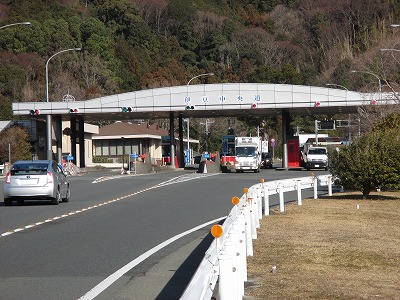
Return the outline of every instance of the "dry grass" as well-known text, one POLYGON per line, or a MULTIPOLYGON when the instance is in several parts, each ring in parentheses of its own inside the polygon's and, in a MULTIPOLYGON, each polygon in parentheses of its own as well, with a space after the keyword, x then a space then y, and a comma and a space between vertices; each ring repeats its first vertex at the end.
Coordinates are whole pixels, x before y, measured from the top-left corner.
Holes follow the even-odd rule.
POLYGON ((301 207, 295 203, 285 206, 285 212, 280 213, 279 208, 271 210, 271 215, 263 218, 258 234, 258 239, 254 240, 254 256, 248 258, 248 278, 254 284, 246 288, 245 295, 259 299, 400 299, 400 192, 383 192, 372 194, 372 198, 364 201, 359 194, 345 193, 323 198, 317 200, 305 199, 301 207), (276 266, 277 272, 271 272, 272 266, 276 266))

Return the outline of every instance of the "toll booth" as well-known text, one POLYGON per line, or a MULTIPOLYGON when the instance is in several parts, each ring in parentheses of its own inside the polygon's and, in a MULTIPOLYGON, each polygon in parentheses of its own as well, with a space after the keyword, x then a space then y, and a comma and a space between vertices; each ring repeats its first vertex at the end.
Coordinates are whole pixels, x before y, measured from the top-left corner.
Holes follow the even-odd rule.
POLYGON ((299 138, 298 136, 294 136, 287 139, 288 157, 288 167, 291 168, 300 168, 301 166, 301 155, 299 142, 299 138))
MULTIPOLYGON (((171 163, 170 152, 171 154, 170 136, 162 136, 162 165, 170 165, 171 163)), ((177 151, 180 151, 179 146, 178 148, 175 144, 174 146, 175 154, 175 165, 178 169, 179 167, 179 163, 178 159, 176 155, 177 151)))
POLYGON ((235 162, 235 135, 224 135, 222 138, 222 147, 221 164, 225 165, 225 164, 229 163, 234 164, 235 162))

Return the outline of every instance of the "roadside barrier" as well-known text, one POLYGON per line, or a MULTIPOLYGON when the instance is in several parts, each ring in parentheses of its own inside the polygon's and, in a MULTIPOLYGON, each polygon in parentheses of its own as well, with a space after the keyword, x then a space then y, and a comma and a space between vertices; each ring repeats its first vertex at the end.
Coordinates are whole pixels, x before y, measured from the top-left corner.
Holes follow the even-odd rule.
POLYGON ((315 176, 312 172, 309 177, 305 177, 267 182, 261 179, 259 183, 244 189, 244 193, 241 198, 235 197, 231 199, 234 206, 222 225, 214 225, 210 232, 215 238, 181 297, 180 300, 203 299, 210 300, 214 293, 218 300, 240 300, 244 295, 244 284, 247 279, 247 256, 253 256, 253 240, 257 238, 257 230, 260 226, 263 210, 266 217, 270 212, 269 195, 279 194, 279 211, 284 213, 284 192, 297 191, 297 204, 302 206, 302 189, 314 189, 314 199, 317 199, 318 187, 328 186, 328 196, 332 196, 332 175, 315 176), (218 281, 218 291, 214 290, 218 281))

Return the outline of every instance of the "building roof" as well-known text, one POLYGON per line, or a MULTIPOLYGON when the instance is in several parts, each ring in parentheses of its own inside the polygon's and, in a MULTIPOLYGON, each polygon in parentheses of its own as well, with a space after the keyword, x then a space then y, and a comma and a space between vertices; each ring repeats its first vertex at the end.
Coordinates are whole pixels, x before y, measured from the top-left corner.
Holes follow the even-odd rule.
POLYGON ((157 139, 161 139, 161 137, 169 135, 168 130, 163 129, 157 124, 151 124, 145 123, 141 124, 124 122, 117 121, 117 122, 99 128, 99 134, 94 135, 92 139, 117 139, 122 137, 131 138, 142 138, 144 137, 157 139))
MULTIPOLYGON (((347 139, 343 137, 319 137, 318 140, 319 143, 336 144, 341 144, 347 141, 347 139)), ((307 142, 305 143, 315 143, 315 138, 308 138, 307 142)))

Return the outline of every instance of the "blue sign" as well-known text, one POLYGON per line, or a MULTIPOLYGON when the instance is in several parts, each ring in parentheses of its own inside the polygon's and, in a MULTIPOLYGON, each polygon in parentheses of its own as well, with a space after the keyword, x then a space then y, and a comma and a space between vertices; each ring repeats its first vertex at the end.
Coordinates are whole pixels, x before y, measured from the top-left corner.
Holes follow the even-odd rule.
POLYGON ((70 153, 66 158, 66 159, 68 162, 74 160, 74 158, 70 153))
POLYGON ((191 157, 189 156, 191 156, 190 153, 190 149, 186 149, 186 159, 185 160, 188 165, 190 162, 191 157))
POLYGON ((131 158, 135 159, 138 158, 138 155, 135 151, 132 155, 131 153, 131 158))
POLYGON ((202 157, 207 159, 210 158, 210 154, 208 153, 206 153, 202 155, 202 157))

